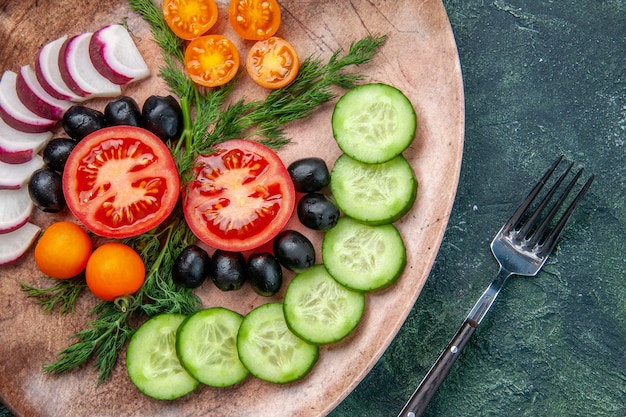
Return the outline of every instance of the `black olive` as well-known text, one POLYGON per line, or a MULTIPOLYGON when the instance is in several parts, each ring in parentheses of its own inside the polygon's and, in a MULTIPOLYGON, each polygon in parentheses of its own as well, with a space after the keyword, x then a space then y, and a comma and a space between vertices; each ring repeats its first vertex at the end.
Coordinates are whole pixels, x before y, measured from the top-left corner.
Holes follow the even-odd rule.
POLYGON ((297 215, 301 223, 305 226, 315 230, 328 230, 335 226, 339 218, 340 213, 336 204, 324 194, 318 193, 310 193, 303 196, 298 203, 297 208, 297 215))
POLYGON ((282 285, 282 269, 277 259, 271 253, 254 253, 248 258, 247 267, 247 276, 254 291, 259 295, 267 297, 275 295, 280 289, 282 285))
POLYGON ((124 125, 135 126, 141 126, 141 112, 137 103, 132 97, 126 96, 122 96, 116 100, 109 102, 104 109, 104 114, 105 120, 108 126, 124 125))
POLYGON ((241 252, 233 252, 217 249, 213 255, 209 271, 209 275, 216 286, 223 291, 230 291, 240 289, 246 280, 246 262, 241 252))
POLYGON ((47 167, 35 171, 30 178, 28 185, 28 189, 30 197, 36 207, 45 212, 55 213, 64 209, 66 204, 62 188, 62 176, 57 172, 47 167))
POLYGON ((317 157, 310 157, 297 160, 290 164, 287 169, 292 180, 296 191, 304 193, 319 191, 330 183, 330 173, 324 160, 317 157))
POLYGON ((284 230, 277 235, 273 243, 273 248, 274 254, 278 261, 286 268, 295 272, 300 272, 314 265, 315 261, 315 250, 310 240, 300 232, 293 230, 284 230))
POLYGON ((83 105, 72 105, 64 114, 62 120, 62 126, 66 133, 72 138, 79 141, 89 134, 106 126, 105 118, 103 113, 97 110, 89 108, 83 105))
POLYGON ((43 159, 49 168, 62 173, 67 160, 70 154, 76 145, 76 141, 69 138, 53 138, 46 146, 43 151, 43 159))
POLYGON ((176 259, 172 271, 172 277, 174 281, 187 288, 195 288, 201 285, 205 280, 209 274, 209 268, 211 260, 207 252, 197 245, 190 245, 183 250, 176 259))
POLYGON ((172 96, 156 96, 152 95, 144 102, 142 110, 142 122, 143 126, 164 141, 177 140, 180 136, 183 129, 183 116, 181 108, 177 100, 172 96))

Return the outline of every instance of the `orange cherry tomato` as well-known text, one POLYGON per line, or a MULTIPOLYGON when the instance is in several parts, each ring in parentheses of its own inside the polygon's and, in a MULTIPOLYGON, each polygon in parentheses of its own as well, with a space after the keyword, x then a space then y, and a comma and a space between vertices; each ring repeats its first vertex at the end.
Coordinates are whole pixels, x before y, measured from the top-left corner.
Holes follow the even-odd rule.
POLYGON ((162 9, 165 20, 172 31, 179 37, 186 40, 190 40, 200 36, 207 32, 216 22, 218 17, 218 10, 215 0, 164 0, 162 9))
POLYGON ((53 224, 46 229, 37 243, 34 251, 35 263, 41 271, 50 277, 60 279, 65 279, 74 277, 81 273, 85 268, 92 251, 92 242, 88 233, 75 223, 64 221, 53 224))
POLYGON ((246 60, 246 68, 250 76, 255 82, 264 87, 272 89, 281 88, 292 82, 295 78, 299 70, 299 59, 296 51, 292 44, 281 38, 277 37, 272 37, 266 40, 256 42, 249 51, 246 60))
POLYGON ((234 30, 241 38, 249 40, 264 40, 274 35, 280 26, 281 16, 280 6, 276 0, 231 0, 229 6, 228 13, 230 23, 234 30))
POLYGON ((112 301, 121 296, 133 294, 139 290, 143 284, 145 279, 145 266, 140 256, 130 247, 122 243, 112 242, 103 245, 94 250, 88 261, 85 272, 86 283, 91 292, 97 297, 106 301, 112 301))
POLYGON ((234 78, 239 69, 240 60, 238 52, 234 43, 227 38, 221 35, 207 35, 192 40, 187 46, 185 53, 185 66, 188 74, 193 81, 200 85, 208 87, 215 87, 225 84, 234 78))

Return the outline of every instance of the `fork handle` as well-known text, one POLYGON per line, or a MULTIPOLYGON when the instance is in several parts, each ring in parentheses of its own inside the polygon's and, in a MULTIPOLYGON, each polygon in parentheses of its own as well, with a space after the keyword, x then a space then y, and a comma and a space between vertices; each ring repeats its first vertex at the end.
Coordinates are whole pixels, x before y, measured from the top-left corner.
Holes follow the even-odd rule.
POLYGON ((470 320, 466 319, 424 378, 403 409, 397 417, 418 417, 422 415, 426 409, 430 401, 442 383, 449 373, 451 368, 476 329, 477 323, 470 320))

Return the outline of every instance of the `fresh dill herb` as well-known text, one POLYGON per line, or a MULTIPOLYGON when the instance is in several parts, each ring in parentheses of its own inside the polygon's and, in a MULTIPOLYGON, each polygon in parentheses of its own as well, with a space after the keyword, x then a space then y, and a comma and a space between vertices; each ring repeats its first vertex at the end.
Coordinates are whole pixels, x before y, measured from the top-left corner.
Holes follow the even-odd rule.
MULTIPOLYGON (((370 61, 385 41, 385 36, 368 36, 352 44, 347 52, 336 50, 326 63, 313 56, 304 59, 296 79, 287 86, 271 92, 264 100, 226 102, 242 72, 230 82, 220 87, 211 89, 199 88, 190 80, 184 69, 184 44, 168 27, 160 10, 152 0, 128 0, 130 8, 139 14, 150 26, 152 35, 162 54, 164 63, 158 72, 171 92, 180 98, 184 116, 184 131, 179 141, 169 146, 184 184, 189 180, 195 159, 198 155, 210 153, 216 144, 229 139, 254 139, 276 149, 290 142, 282 128, 287 123, 310 116, 315 110, 338 95, 337 88, 350 89, 363 80, 364 76, 344 71, 347 67, 364 64, 370 61)), ((101 301, 89 313, 96 317, 88 323, 88 327, 73 336, 74 342, 59 353, 58 360, 43 367, 46 372, 61 374, 82 365, 93 357, 99 372, 98 383, 103 382, 109 376, 117 361, 120 352, 135 330, 130 324, 160 313, 175 313, 188 314, 202 307, 201 300, 189 289, 176 285, 171 278, 171 271, 176 258, 185 247, 195 242, 195 237, 186 223, 179 204, 168 222, 149 232, 123 240, 140 254, 147 268, 145 283, 136 294, 118 299, 114 302, 101 301)), ((65 288, 40 290, 25 286, 25 292, 39 300, 43 307, 50 310, 57 305, 72 305, 78 295, 65 288)))
POLYGON ((83 278, 72 278, 74 279, 59 280, 52 286, 45 288, 37 288, 24 283, 20 283, 22 290, 26 293, 28 297, 36 299, 37 304, 41 306, 45 312, 51 312, 58 307, 60 314, 72 313, 74 309, 77 300, 79 296, 86 287, 86 284, 83 278))
POLYGON ((98 317, 88 323, 91 327, 80 331, 73 336, 76 341, 58 353, 59 358, 53 363, 44 365, 44 370, 49 373, 60 374, 84 364, 95 354, 97 358, 95 364, 99 371, 98 383, 103 382, 109 376, 117 361, 119 352, 134 332, 128 322, 128 318, 132 311, 120 309, 114 302, 99 302, 89 313, 98 317))

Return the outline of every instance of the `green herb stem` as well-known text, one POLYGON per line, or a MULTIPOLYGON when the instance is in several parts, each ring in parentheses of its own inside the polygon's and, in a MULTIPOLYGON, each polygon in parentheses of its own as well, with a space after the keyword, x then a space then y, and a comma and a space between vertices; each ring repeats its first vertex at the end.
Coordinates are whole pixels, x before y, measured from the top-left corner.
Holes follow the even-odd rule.
POLYGON ((54 285, 46 288, 37 288, 24 283, 20 283, 22 289, 27 295, 27 296, 36 300, 37 304, 41 306, 45 312, 51 312, 58 307, 60 314, 73 313, 77 301, 80 295, 87 286, 83 277, 76 278, 56 281, 54 285))

